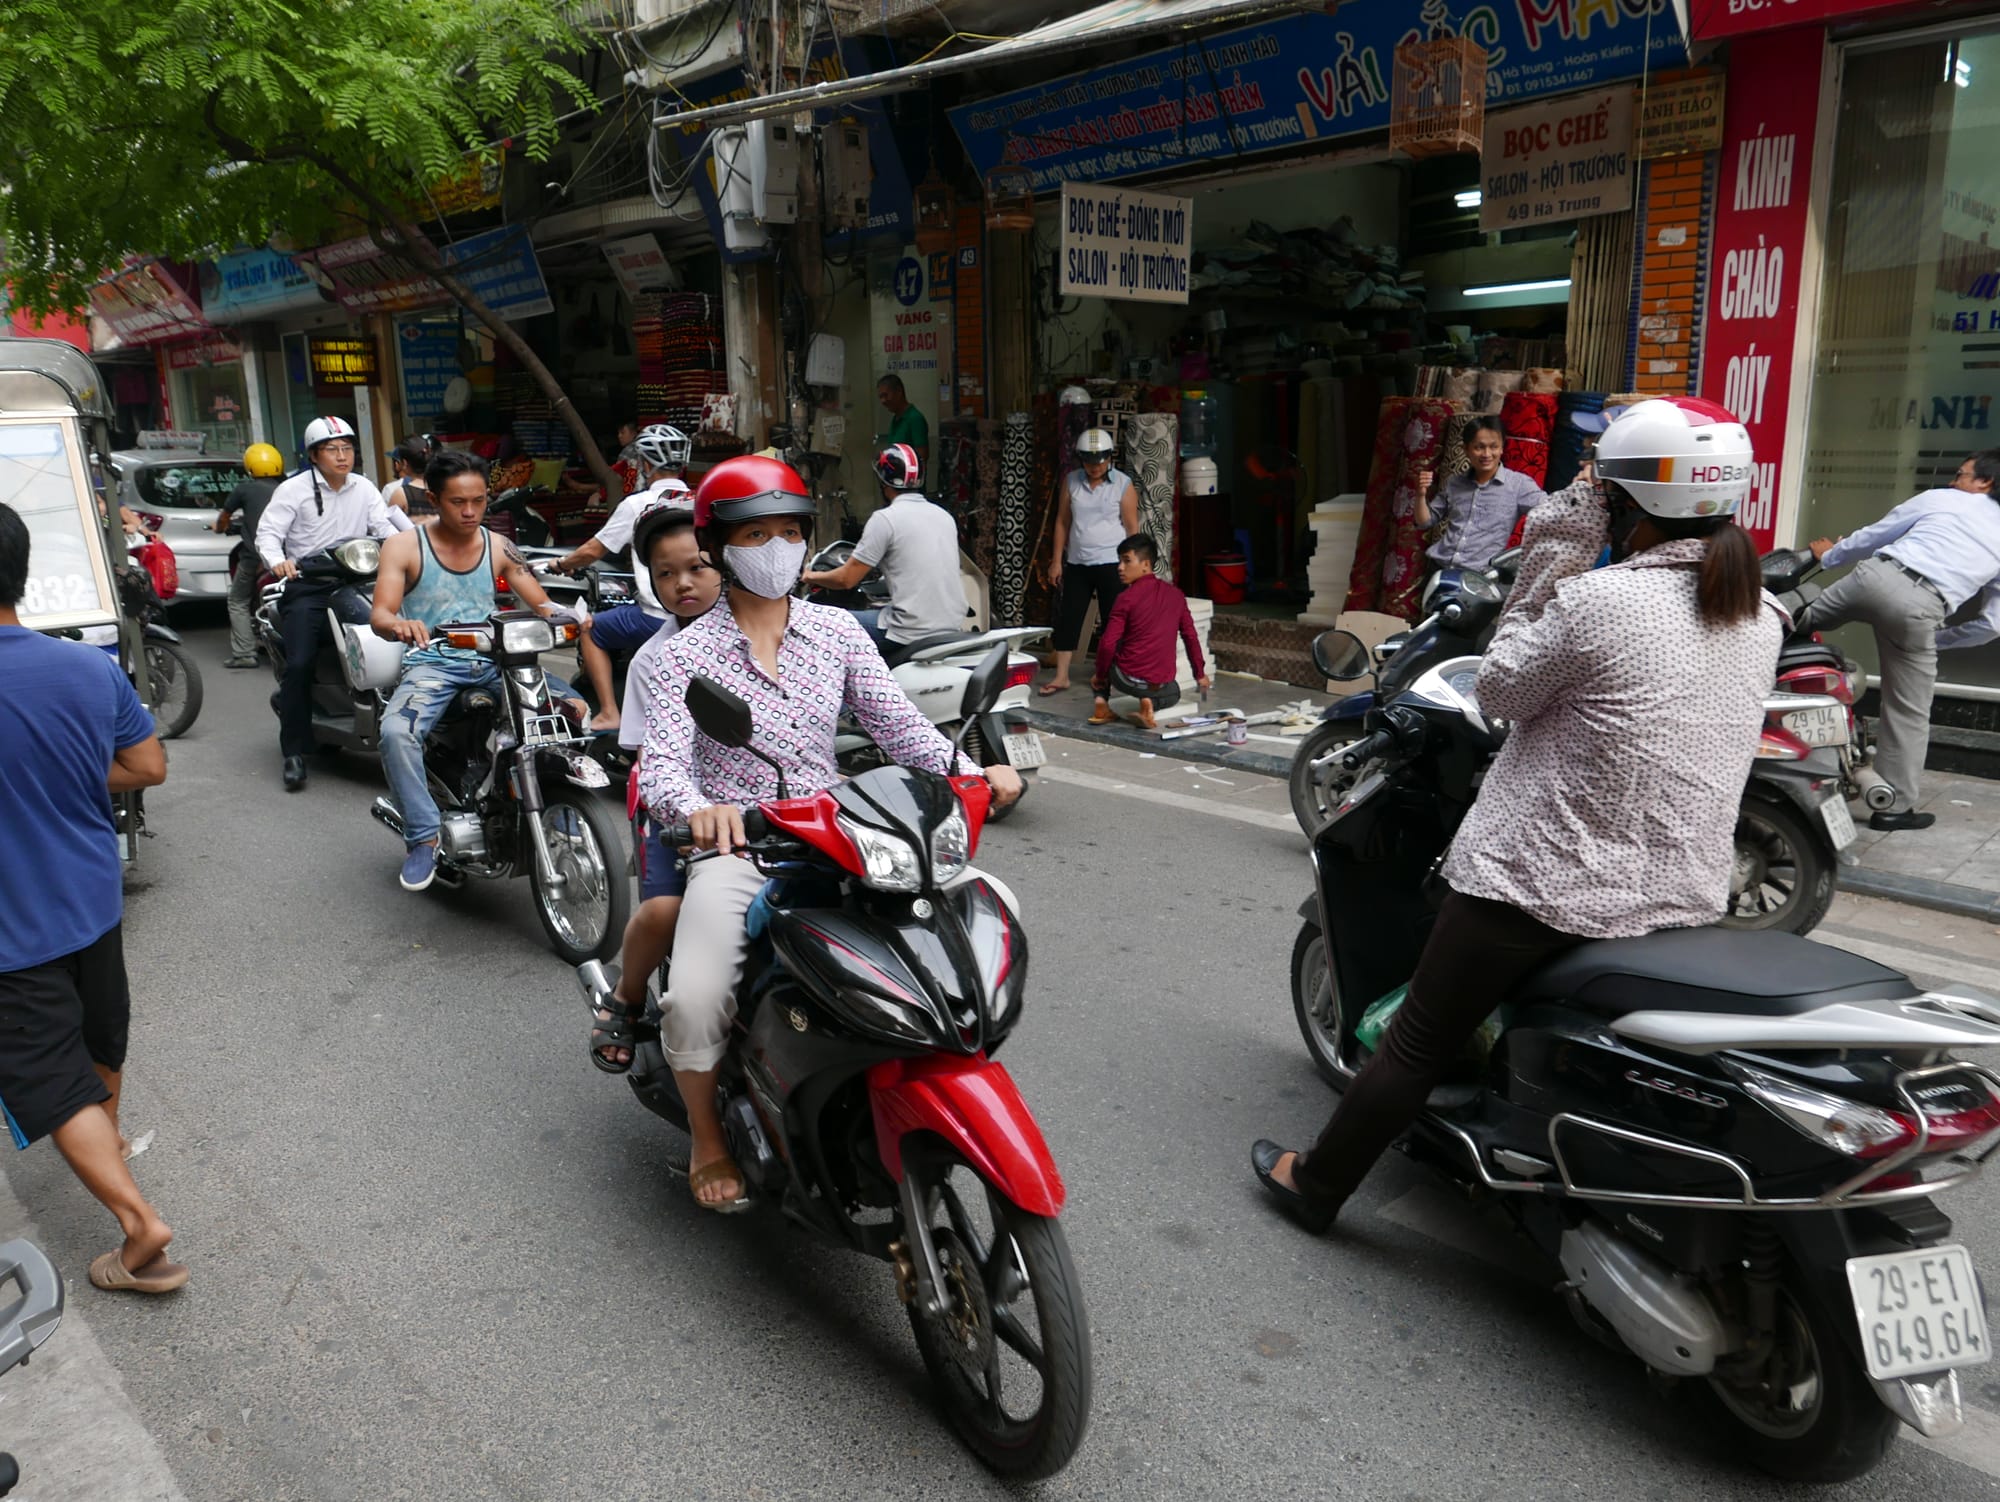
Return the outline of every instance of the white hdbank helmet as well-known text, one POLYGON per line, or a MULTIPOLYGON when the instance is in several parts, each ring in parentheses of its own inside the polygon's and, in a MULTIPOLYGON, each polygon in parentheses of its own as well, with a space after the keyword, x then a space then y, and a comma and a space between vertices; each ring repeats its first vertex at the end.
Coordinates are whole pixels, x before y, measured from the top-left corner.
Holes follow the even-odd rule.
POLYGON ((355 440, 355 428, 339 416, 328 416, 315 419, 304 429, 303 446, 309 456, 321 444, 336 438, 355 440))
POLYGON ((1645 400, 1629 407, 1610 422, 1596 448, 1596 466, 1599 479, 1618 485, 1645 513, 1665 519, 1731 518, 1751 491, 1754 457, 1748 431, 1725 407, 1706 399, 1678 396, 1645 400))

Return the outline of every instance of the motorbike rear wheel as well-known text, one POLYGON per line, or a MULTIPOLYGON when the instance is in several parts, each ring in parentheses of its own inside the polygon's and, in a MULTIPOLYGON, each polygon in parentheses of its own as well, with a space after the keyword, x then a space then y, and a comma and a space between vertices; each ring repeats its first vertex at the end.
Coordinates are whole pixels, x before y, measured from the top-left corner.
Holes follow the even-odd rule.
POLYGON ((1833 1483, 1859 1477, 1881 1461, 1901 1422, 1881 1403, 1840 1326, 1805 1289, 1789 1279, 1777 1287, 1777 1323, 1773 1353, 1758 1382, 1731 1383, 1724 1374, 1708 1378, 1706 1393, 1737 1449, 1747 1460, 1774 1476, 1797 1482, 1833 1483))
POLYGON ((1021 1210, 979 1176, 960 1156, 940 1146, 932 1153, 905 1152, 906 1171, 917 1174, 944 1277, 942 1312, 927 1316, 913 1299, 907 1307, 915 1339, 950 1421, 970 1449, 990 1468, 1009 1479, 1034 1480, 1052 1476, 1070 1461, 1087 1429, 1092 1390, 1090 1343, 1078 1276, 1058 1220, 1021 1210))
POLYGON ((149 639, 144 645, 156 731, 162 741, 177 738, 191 728, 202 707, 203 685, 198 666, 181 646, 170 642, 149 639))
POLYGON ((1293 759, 1289 785, 1292 810, 1304 833, 1310 838, 1319 834, 1358 776, 1340 765, 1339 750, 1361 736, 1363 727, 1360 720, 1324 721, 1302 741, 1293 759))
POLYGON ((623 820, 614 819, 605 801, 565 787, 548 793, 540 817, 554 866, 566 881, 560 893, 551 892, 544 884, 538 863, 528 856, 537 912, 553 949, 567 964, 576 965, 590 959, 611 959, 618 951, 632 906, 623 838, 623 820))
POLYGON ((1735 863, 1728 906, 1719 926, 1736 929, 1780 931, 1803 935, 1818 926, 1830 908, 1835 894, 1835 866, 1824 839, 1795 808, 1762 798, 1744 799, 1735 832, 1735 863))

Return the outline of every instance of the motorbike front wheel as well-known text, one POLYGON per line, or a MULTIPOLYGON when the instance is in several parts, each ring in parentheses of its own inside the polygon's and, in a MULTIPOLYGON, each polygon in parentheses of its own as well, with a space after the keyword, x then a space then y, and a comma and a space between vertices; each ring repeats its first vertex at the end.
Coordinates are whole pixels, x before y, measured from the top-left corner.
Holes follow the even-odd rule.
POLYGON ((1294 945, 1291 968, 1295 1018, 1314 1065, 1322 1077, 1337 1088, 1344 1088, 1348 1077, 1339 1066, 1342 1023, 1336 980, 1331 970, 1325 938, 1317 924, 1309 922, 1303 925, 1294 945))
POLYGON ((1728 905, 1719 925, 1726 928, 1807 934, 1823 920, 1835 896, 1835 863, 1824 836, 1793 807, 1759 798, 1744 799, 1735 832, 1735 859, 1728 905))
POLYGON ((1364 733, 1361 719, 1323 722, 1302 741, 1293 759, 1289 785, 1292 808, 1303 832, 1310 838, 1318 835, 1355 781, 1357 775, 1340 764, 1340 752, 1364 733))
POLYGON ((1881 1403, 1836 1319, 1795 1282, 1787 1281, 1776 1288, 1776 1325, 1771 1353, 1762 1367, 1733 1376, 1721 1370, 1708 1379, 1708 1396, 1728 1429, 1735 1448, 1753 1464, 1779 1478, 1795 1482, 1833 1483, 1864 1475, 1882 1459, 1901 1421, 1881 1403))
POLYGON ((552 891, 544 882, 539 863, 528 856, 537 912, 553 949, 567 964, 576 965, 590 959, 608 959, 617 954, 630 913, 631 899, 621 821, 614 818, 607 803, 566 787, 548 794, 540 815, 555 870, 564 880, 560 891, 552 891))
POLYGON ((203 686, 198 666, 182 647, 166 641, 146 641, 144 648, 157 736, 163 740, 174 739, 186 732, 197 718, 203 702, 203 686))
POLYGON ((915 1339, 951 1423, 974 1453, 997 1473, 1010 1479, 1033 1480, 1053 1476, 1071 1460, 1087 1429, 1092 1387, 1090 1343, 1078 1276, 1058 1220, 1029 1213, 1007 1200, 955 1153, 940 1148, 932 1155, 905 1154, 906 1171, 917 1173, 943 1275, 943 1310, 929 1316, 914 1299, 907 1305, 915 1339))

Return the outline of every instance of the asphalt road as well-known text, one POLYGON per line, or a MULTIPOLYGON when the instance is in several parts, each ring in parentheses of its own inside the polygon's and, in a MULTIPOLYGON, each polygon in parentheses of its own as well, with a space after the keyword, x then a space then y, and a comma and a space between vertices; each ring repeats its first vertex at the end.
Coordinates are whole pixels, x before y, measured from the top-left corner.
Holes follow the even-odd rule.
MULTIPOLYGON (((143 1185, 175 1225, 194 1280, 181 1296, 153 1302, 94 1291, 80 1275, 116 1234, 45 1144, 4 1164, 0 1240, 30 1228, 72 1277, 70 1316, 41 1358, 0 1381, 0 1441, 22 1453, 26 1502, 334 1502, 338 1500, 1002 1496, 937 1417, 887 1268, 810 1243, 769 1215, 720 1220, 697 1212, 667 1168, 673 1134, 585 1059, 585 1017, 566 968, 546 950, 524 883, 413 897, 396 888, 397 842, 365 814, 380 780, 365 758, 318 768, 306 794, 281 791, 267 674, 224 673, 220 632, 197 631, 208 702, 157 795, 126 923, 138 1007, 126 1107, 143 1185)), ((1374 1173, 1335 1237, 1313 1241, 1266 1211, 1245 1163, 1254 1136, 1305 1137, 1330 1105, 1292 1025, 1285 973, 1307 866, 1275 783, 1055 741, 1056 761, 1017 820, 989 834, 981 859, 1021 894, 1034 948, 1030 1010, 1005 1054, 1069 1182, 1066 1224, 1089 1309, 1098 1379, 1090 1437, 1045 1497, 1769 1498, 1772 1484, 1735 1466, 1686 1397, 1657 1395, 1638 1367, 1583 1337, 1506 1232, 1394 1155, 1374 1173)), ((1972 1374, 1973 1426, 1938 1447, 1903 1441, 1871 1478, 1815 1497, 1961 1499, 2000 1489, 2000 1371, 1972 1374)), ((1956 972, 2000 990, 2000 933, 1911 909, 1841 898, 1830 929, 1933 976, 1956 972)), ((1995 1189, 1982 1185, 1947 1202, 1978 1262, 2000 1269, 1995 1189)))

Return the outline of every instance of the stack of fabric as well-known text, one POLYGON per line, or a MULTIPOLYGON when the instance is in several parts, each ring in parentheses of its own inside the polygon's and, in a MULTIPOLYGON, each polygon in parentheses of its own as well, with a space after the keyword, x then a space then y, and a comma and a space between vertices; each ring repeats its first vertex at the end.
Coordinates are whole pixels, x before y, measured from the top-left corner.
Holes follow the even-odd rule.
POLYGON ((533 379, 524 370, 506 374, 502 402, 512 414, 511 431, 518 451, 526 455, 545 458, 564 458, 571 452, 571 439, 567 427, 557 418, 552 404, 533 379))
POLYGON ((1410 619, 1415 615, 1422 575, 1421 534, 1414 521, 1418 473, 1436 466, 1454 413, 1451 403, 1434 399, 1390 397, 1381 403, 1364 510, 1344 609, 1377 611, 1410 619))
POLYGON ((1500 418, 1508 436, 1502 456, 1505 466, 1532 479, 1539 486, 1545 486, 1550 467, 1550 444, 1554 431, 1558 399, 1554 393, 1533 393, 1515 390, 1503 399, 1500 418))
POLYGON ((640 365, 638 395, 642 423, 666 422, 692 435, 701 424, 704 401, 710 393, 728 389, 724 370, 720 304, 717 298, 701 293, 643 294, 634 299, 634 337, 640 365))

